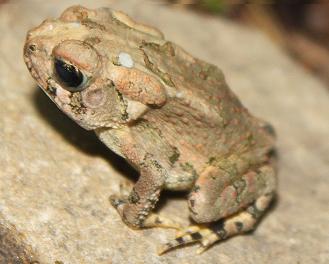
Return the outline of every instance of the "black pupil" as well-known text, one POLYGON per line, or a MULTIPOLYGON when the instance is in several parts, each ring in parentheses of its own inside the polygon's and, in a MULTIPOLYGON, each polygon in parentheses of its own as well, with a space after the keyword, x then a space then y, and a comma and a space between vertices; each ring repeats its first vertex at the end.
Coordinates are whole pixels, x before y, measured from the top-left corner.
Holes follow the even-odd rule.
POLYGON ((70 64, 68 64, 61 60, 57 59, 55 59, 55 69, 57 74, 60 79, 66 86, 71 87, 75 87, 75 88, 81 85, 83 81, 83 76, 81 72, 74 66, 70 64))

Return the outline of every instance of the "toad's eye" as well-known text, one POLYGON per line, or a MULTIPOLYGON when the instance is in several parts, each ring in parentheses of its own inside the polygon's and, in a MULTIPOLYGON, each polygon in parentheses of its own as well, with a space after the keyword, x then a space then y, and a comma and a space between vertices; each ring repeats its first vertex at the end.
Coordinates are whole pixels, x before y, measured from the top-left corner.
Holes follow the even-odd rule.
POLYGON ((71 64, 65 62, 59 59, 55 59, 54 66, 57 76, 59 80, 65 87, 62 87, 72 92, 75 92, 80 91, 84 89, 86 84, 87 78, 77 67, 71 64))

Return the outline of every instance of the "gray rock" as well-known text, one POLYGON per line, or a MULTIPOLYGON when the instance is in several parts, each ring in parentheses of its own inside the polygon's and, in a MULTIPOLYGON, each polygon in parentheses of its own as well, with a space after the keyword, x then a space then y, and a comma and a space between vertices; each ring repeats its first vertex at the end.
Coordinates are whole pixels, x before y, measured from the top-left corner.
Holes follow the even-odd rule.
MULTIPOLYGON (((0 263, 30 263, 33 259, 43 263, 65 263, 126 264, 189 263, 329 263, 329 94, 324 85, 295 63, 260 33, 218 18, 197 15, 186 11, 167 8, 158 1, 123 0, 111 1, 61 1, 10 1, 0 6, 0 92, 0 167, 0 263), (22 49, 26 31, 48 17, 57 17, 67 6, 78 2, 89 7, 108 6, 125 11, 136 19, 160 28, 169 39, 179 44, 194 55, 217 65, 224 70, 228 83, 250 110, 257 115, 273 123, 277 131, 280 160, 279 187, 279 199, 252 235, 240 236, 217 244, 202 255, 195 255, 196 245, 174 251, 160 257, 156 255, 156 246, 174 236, 174 231, 158 229, 134 231, 124 225, 108 200, 110 194, 119 192, 120 185, 136 179, 136 173, 123 161, 105 148, 94 135, 81 129, 59 111, 37 87, 25 67, 22 57, 22 49)), ((187 206, 182 197, 163 195, 160 212, 168 214, 187 224, 187 206)))

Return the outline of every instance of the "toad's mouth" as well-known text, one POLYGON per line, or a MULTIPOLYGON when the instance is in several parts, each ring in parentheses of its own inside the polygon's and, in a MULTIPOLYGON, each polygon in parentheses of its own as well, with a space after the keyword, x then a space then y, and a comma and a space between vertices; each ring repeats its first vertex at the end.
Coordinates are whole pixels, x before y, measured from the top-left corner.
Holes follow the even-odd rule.
POLYGON ((48 84, 47 79, 49 79, 45 67, 41 69, 40 68, 41 63, 42 61, 39 56, 36 56, 35 51, 36 50, 31 50, 32 48, 36 49, 35 46, 26 44, 24 48, 24 61, 31 75, 37 83, 40 88, 42 88, 42 90, 46 91, 48 87, 48 84))
POLYGON ((35 65, 30 57, 24 56, 24 60, 27 67, 31 75, 41 88, 47 87, 47 85, 39 71, 37 70, 36 69, 35 65))

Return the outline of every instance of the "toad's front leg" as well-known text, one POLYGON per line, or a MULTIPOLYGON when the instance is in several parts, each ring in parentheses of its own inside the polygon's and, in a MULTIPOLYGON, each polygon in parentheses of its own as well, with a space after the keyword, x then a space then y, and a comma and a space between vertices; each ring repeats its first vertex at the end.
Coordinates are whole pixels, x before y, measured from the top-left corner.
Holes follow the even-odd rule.
MULTIPOLYGON (((124 140, 120 145, 120 151, 125 158, 135 165, 140 172, 139 180, 136 183, 128 196, 119 197, 113 194, 110 199, 112 204, 116 209, 125 223, 132 228, 153 227, 161 227, 178 229, 182 227, 177 222, 151 212, 155 206, 159 198, 162 189, 163 189, 169 168, 168 165, 162 162, 161 153, 157 153, 161 157, 156 157, 145 149, 145 144, 143 145, 138 142, 125 131, 117 131, 124 140)), ((168 145, 163 142, 160 138, 156 138, 155 145, 158 149, 168 151, 168 145)), ((154 138, 155 133, 153 133, 154 138)))
POLYGON ((129 226, 136 229, 146 227, 163 227, 168 228, 181 229, 181 225, 171 219, 151 212, 158 200, 165 181, 166 173, 163 167, 149 155, 146 155, 144 160, 140 166, 140 177, 128 197, 119 197, 113 194, 110 199, 112 204, 116 209, 125 223, 129 226))
POLYGON ((129 226, 134 228, 138 228, 145 227, 147 224, 146 218, 147 219, 158 200, 162 189, 164 184, 165 176, 165 171, 161 165, 155 160, 154 160, 150 154, 146 154, 143 160, 139 165, 140 169, 140 175, 139 179, 133 188, 129 196, 128 197, 120 198, 116 196, 111 196, 111 201, 112 205, 116 208, 120 215, 123 221, 129 226))

